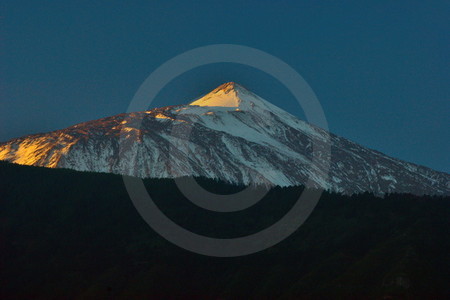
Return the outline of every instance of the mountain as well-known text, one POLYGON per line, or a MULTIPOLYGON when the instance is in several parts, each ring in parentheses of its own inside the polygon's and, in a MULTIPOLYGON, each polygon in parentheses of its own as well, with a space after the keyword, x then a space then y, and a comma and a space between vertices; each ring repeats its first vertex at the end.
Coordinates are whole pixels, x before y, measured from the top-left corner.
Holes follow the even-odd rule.
POLYGON ((183 176, 199 176, 218 179, 235 184, 257 184, 287 186, 306 184, 309 178, 309 185, 347 194, 369 191, 378 194, 395 192, 421 194, 450 194, 450 175, 421 166, 395 159, 374 150, 369 149, 300 120, 237 84, 231 82, 220 86, 211 92, 187 105, 169 106, 146 111, 123 114, 83 123, 48 133, 29 135, 0 144, 0 159, 19 164, 121 174, 147 178, 171 178, 183 176), (322 158, 318 163, 311 164, 313 156, 322 158), (325 163, 326 159, 330 160, 329 173, 325 163), (331 157, 326 150, 328 144, 331 149, 331 157))

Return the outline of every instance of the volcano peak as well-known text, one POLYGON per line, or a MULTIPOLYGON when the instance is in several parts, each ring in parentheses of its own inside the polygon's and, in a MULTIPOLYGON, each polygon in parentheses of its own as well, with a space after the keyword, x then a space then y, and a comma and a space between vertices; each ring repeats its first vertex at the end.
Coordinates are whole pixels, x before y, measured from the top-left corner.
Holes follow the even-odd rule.
POLYGON ((194 106, 200 106, 223 107, 233 107, 237 108, 242 106, 242 104, 249 101, 248 96, 253 95, 252 99, 253 101, 255 97, 252 93, 240 85, 234 82, 228 82, 219 86, 204 96, 190 103, 189 105, 194 106))
POLYGON ((226 92, 242 90, 246 90, 245 88, 238 84, 234 82, 228 82, 219 86, 212 91, 213 92, 223 91, 226 92))

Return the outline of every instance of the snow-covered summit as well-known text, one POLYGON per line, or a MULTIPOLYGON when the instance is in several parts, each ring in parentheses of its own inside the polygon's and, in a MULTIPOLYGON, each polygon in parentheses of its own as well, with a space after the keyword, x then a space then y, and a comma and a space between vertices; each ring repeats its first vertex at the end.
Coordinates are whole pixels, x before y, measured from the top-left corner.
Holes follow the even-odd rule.
POLYGON ((233 82, 229 82, 221 85, 206 95, 190 103, 189 105, 194 106, 220 107, 227 107, 238 108, 246 102, 254 99, 247 99, 250 94, 251 93, 241 86, 233 82), (243 97, 247 98, 244 101, 243 97))
POLYGON ((188 104, 193 106, 231 108, 239 110, 273 110, 275 107, 267 101, 238 84, 234 82, 229 82, 221 85, 202 97, 188 104))

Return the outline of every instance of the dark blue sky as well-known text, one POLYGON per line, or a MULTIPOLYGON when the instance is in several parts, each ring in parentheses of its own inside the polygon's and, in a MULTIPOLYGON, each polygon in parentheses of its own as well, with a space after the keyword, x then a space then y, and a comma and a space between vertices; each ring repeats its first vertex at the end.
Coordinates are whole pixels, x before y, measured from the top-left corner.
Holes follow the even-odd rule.
MULTIPOLYGON (((0 141, 27 134, 60 129, 80 122, 124 112, 138 87, 152 71, 167 60, 189 49, 210 44, 223 43, 238 44, 257 48, 276 56, 295 68, 313 88, 322 104, 332 132, 395 157, 449 172, 450 129, 450 34, 450 1, 259 1, 127 1, 56 1, 5 1, 1 6, 1 45, 0 141)), ((232 64, 216 64, 195 69, 176 79, 161 92, 153 106, 184 103, 226 81, 236 81, 277 105, 302 117, 296 103, 286 89, 269 76, 251 68, 232 64)))

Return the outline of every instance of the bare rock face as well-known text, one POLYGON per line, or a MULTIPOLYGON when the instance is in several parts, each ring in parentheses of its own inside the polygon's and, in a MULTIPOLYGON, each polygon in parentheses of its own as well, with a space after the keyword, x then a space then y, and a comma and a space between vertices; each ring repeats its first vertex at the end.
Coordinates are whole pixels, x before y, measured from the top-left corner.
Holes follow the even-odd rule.
POLYGON ((147 178, 170 178, 184 176, 201 176, 221 179, 231 183, 287 186, 305 184, 347 194, 369 191, 378 194, 389 192, 401 192, 419 194, 450 194, 450 175, 390 157, 357 144, 300 120, 235 83, 227 83, 187 105, 164 107, 148 111, 123 114, 83 123, 49 133, 31 135, 11 140, 0 145, 0 159, 20 164, 87 171, 107 172, 147 178))

